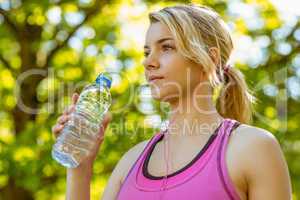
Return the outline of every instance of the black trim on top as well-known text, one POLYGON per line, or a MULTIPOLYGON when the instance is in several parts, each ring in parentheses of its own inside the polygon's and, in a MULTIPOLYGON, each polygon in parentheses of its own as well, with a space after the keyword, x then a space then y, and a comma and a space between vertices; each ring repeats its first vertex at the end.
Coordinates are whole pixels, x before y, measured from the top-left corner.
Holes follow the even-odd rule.
MULTIPOLYGON (((225 121, 224 119, 215 130, 214 132, 209 138, 207 142, 197 155, 196 155, 192 161, 182 168, 166 176, 167 178, 174 176, 182 172, 191 166, 198 160, 200 159, 200 158, 206 151, 213 142, 217 135, 221 126, 225 121)), ((150 146, 150 148, 146 155, 145 161, 143 162, 142 171, 143 175, 148 178, 154 180, 159 180, 164 178, 165 176, 155 176, 150 174, 148 170, 148 166, 150 158, 157 143, 161 141, 163 139, 164 135, 163 133, 160 138, 150 146)))

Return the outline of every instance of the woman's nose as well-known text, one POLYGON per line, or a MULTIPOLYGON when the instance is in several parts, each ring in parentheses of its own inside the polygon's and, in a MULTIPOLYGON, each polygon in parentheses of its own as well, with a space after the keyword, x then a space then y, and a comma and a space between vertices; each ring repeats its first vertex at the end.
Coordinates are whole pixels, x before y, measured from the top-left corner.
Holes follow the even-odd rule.
POLYGON ((144 67, 148 70, 159 68, 159 62, 157 58, 150 54, 149 56, 144 59, 143 63, 144 67))

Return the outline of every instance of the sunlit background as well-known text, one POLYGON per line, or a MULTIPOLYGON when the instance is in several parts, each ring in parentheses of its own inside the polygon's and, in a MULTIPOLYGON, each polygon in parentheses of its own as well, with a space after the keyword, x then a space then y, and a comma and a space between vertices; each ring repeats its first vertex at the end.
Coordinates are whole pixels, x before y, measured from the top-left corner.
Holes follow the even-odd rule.
POLYGON ((159 103, 153 100, 144 76, 142 63, 145 34, 149 23, 146 15, 151 11, 180 2, 192 2, 210 6, 219 12, 230 28, 234 41, 234 51, 229 62, 242 71, 249 85, 259 100, 255 110, 253 125, 264 128, 271 132, 278 138, 288 162, 293 186, 293 196, 295 200, 300 199, 300 50, 300 0, 202 0, 194 1, 106 0, 54 0, 50 1, 32 0, 0 0, 0 151, 0 200, 65 199, 65 169, 52 160, 50 153, 54 140, 51 134, 51 127, 63 110, 70 102, 70 94, 75 91, 79 92, 84 85, 94 80, 97 74, 103 71, 110 71, 113 78, 112 92, 113 98, 112 112, 113 120, 107 131, 107 135, 95 164, 92 184, 91 199, 98 199, 104 190, 107 180, 116 163, 127 150, 142 140, 149 139, 161 126, 166 121, 168 107, 162 108, 159 103), (22 101, 32 112, 24 112, 19 105, 18 99, 22 101))

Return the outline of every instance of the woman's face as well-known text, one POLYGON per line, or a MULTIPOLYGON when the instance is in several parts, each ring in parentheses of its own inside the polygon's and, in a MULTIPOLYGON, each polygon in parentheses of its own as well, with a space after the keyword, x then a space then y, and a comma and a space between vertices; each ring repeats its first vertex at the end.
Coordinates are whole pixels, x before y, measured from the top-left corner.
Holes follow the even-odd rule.
POLYGON ((145 75, 147 80, 150 85, 151 91, 153 98, 162 101, 170 102, 175 100, 176 101, 187 96, 191 96, 196 86, 199 84, 202 72, 200 65, 188 60, 181 55, 178 50, 173 37, 167 27, 167 26, 159 22, 156 22, 151 24, 147 31, 144 49, 145 57, 143 64, 145 68, 145 75), (154 76, 163 77, 152 81, 150 79, 154 76))

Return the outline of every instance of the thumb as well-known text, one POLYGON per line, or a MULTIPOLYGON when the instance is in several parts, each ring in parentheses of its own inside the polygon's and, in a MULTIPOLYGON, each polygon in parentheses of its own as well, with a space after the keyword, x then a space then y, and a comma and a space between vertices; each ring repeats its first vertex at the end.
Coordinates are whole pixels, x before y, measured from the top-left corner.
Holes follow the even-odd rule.
POLYGON ((77 93, 73 93, 72 98, 72 104, 75 105, 79 97, 79 94, 77 93))
POLYGON ((112 114, 109 112, 107 112, 104 116, 104 117, 101 123, 99 132, 98 137, 101 139, 105 138, 104 137, 104 133, 109 123, 112 119, 112 114))
POLYGON ((112 117, 112 116, 111 112, 107 112, 104 116, 103 121, 103 123, 107 124, 111 121, 112 117))

